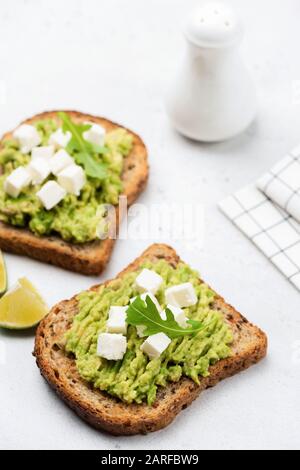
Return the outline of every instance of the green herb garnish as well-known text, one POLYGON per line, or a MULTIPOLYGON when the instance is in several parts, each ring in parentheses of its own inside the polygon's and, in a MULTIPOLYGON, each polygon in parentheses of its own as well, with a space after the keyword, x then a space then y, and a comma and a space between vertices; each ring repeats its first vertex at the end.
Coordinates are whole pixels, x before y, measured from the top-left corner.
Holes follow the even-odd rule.
POLYGON ((71 138, 66 148, 67 151, 73 155, 77 163, 83 166, 87 176, 101 180, 107 177, 107 172, 105 164, 97 160, 97 154, 103 154, 107 151, 104 147, 100 147, 87 141, 83 137, 83 133, 90 129, 91 125, 87 124, 77 124, 73 122, 67 114, 63 112, 59 112, 58 115, 61 119, 63 123, 62 128, 64 132, 70 131, 71 135, 71 138))
POLYGON ((192 326, 184 329, 175 321, 173 313, 167 308, 166 311, 166 320, 162 319, 156 306, 148 295, 144 301, 138 296, 127 309, 127 318, 126 320, 128 324, 136 326, 141 325, 146 327, 144 332, 145 336, 150 336, 162 332, 166 334, 171 340, 186 335, 194 335, 208 326, 198 321, 193 320, 189 320, 186 322, 192 326))

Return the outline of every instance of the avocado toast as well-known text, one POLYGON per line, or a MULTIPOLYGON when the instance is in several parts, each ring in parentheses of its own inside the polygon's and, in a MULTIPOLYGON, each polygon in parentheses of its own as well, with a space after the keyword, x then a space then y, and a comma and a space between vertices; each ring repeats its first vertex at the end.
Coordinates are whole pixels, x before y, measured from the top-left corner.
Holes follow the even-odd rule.
MULTIPOLYGON (((56 305, 37 328, 34 354, 42 375, 63 400, 82 418, 97 429, 101 429, 116 435, 131 435, 156 431, 166 426, 204 390, 260 361, 267 353, 267 337, 261 330, 249 323, 246 319, 201 281, 191 269, 181 261, 173 249, 165 245, 156 244, 149 247, 144 253, 113 280, 56 305), (197 295, 197 304, 185 310, 191 320, 200 319, 208 327, 208 331, 173 340, 161 356, 151 360, 142 350, 144 338, 139 338, 132 322, 129 326, 127 336, 127 351, 122 361, 107 361, 97 357, 96 352, 98 331, 106 331, 105 322, 110 304, 109 299, 118 300, 118 305, 127 305, 132 301, 131 296, 136 294, 137 277, 143 268, 150 268, 162 275, 164 289, 182 282, 191 282, 197 295), (119 297, 114 295, 119 292, 119 297)), ((164 302, 164 291, 162 287, 159 296, 160 302, 164 302)))
MULTIPOLYGON (((13 152, 17 154, 21 162, 23 157, 15 146, 12 131, 4 135, 0 145, 1 167, 0 242, 0 249, 18 254, 24 255, 74 271, 84 274, 98 274, 104 269, 110 258, 115 240, 109 237, 102 240, 94 239, 87 233, 90 221, 88 211, 82 215, 81 211, 88 210, 89 207, 85 200, 94 180, 89 178, 79 197, 81 204, 80 211, 75 207, 73 219, 76 219, 76 230, 70 230, 70 218, 66 218, 66 208, 75 201, 75 195, 69 195, 53 209, 49 211, 36 206, 36 201, 31 194, 23 193, 15 200, 5 195, 3 190, 4 178, 10 169, 16 168, 13 152), (49 215, 55 213, 54 221, 49 219, 49 215), (85 221, 86 233, 81 227, 85 221)), ((121 142, 119 154, 123 153, 123 162, 117 162, 117 170, 108 161, 109 184, 103 183, 108 189, 107 193, 109 197, 102 200, 117 206, 118 195, 126 196, 128 205, 132 204, 146 185, 148 174, 147 149, 138 135, 106 119, 74 111, 63 112, 77 125, 82 125, 87 122, 102 127, 108 136, 118 132, 122 133, 131 139, 131 147, 124 150, 121 142), (115 192, 111 198, 109 193, 111 189, 115 192)), ((44 137, 49 128, 54 132, 62 126, 58 110, 39 114, 21 123, 31 126, 39 126, 38 130, 44 137)), ((118 213, 115 221, 118 227, 118 213)), ((26 155, 24 162, 28 163, 26 155)), ((46 141, 43 145, 49 145, 46 141)))

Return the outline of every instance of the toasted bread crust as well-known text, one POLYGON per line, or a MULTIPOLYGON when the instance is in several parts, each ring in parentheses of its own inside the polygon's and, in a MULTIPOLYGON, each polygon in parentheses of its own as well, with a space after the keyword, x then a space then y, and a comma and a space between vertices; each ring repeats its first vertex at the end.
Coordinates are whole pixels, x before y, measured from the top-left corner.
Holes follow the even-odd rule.
MULTIPOLYGON (((183 378, 177 383, 171 383, 165 388, 160 388, 153 406, 133 404, 129 405, 118 400, 101 391, 96 390, 79 376, 76 368, 74 359, 65 355, 63 350, 59 349, 56 344, 63 332, 70 327, 73 317, 78 311, 77 301, 75 297, 57 304, 40 324, 36 333, 34 354, 42 375, 50 385, 58 394, 78 415, 95 428, 103 430, 115 435, 125 435, 144 434, 164 428, 204 390, 215 385, 220 381, 250 367, 265 357, 267 349, 267 337, 261 330, 251 324, 231 306, 227 304, 221 297, 217 295, 214 307, 222 312, 227 322, 231 325, 234 335, 234 342, 232 346, 232 357, 220 361, 210 368, 210 377, 200 379, 200 386, 187 378, 183 378)), ((126 273, 136 269, 146 259, 157 260, 162 258, 175 267, 180 259, 170 246, 156 244, 147 249, 143 254, 117 276, 121 277, 126 273)))
MULTIPOLYGON (((0 222, 0 248, 6 251, 31 257, 41 261, 59 266, 66 269, 88 275, 100 274, 106 266, 110 258, 115 241, 114 239, 109 239, 81 244, 68 243, 58 236, 39 237, 35 235, 27 229, 17 228, 0 222)), ((143 190, 147 182, 148 176, 148 169, 147 150, 143 142, 139 136, 130 130, 126 129, 133 137, 133 148, 131 152, 124 160, 124 170, 122 176, 124 187, 123 195, 127 197, 128 205, 132 204, 143 190)), ((66 111, 74 121, 80 122, 88 120, 100 124, 108 131, 121 127, 123 127, 104 118, 94 116, 74 111, 66 111)), ((39 114, 24 121, 29 124, 45 118, 52 118, 57 119, 57 111, 51 111, 39 114)), ((13 131, 5 134, 2 139, 6 139, 11 137, 13 131)))

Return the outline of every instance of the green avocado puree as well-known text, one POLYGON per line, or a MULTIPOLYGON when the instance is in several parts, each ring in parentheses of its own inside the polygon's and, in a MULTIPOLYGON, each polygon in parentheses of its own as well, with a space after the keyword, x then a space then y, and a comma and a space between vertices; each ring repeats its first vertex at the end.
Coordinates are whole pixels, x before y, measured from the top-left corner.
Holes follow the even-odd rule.
MULTIPOLYGON (((119 195, 122 191, 121 172, 122 174, 124 156, 128 155, 132 147, 132 137, 126 130, 119 128, 106 134, 105 145, 106 152, 102 155, 97 155, 98 161, 106 163, 108 176, 104 181, 88 177, 79 197, 69 194, 56 206, 50 211, 45 210, 36 195, 41 186, 37 185, 27 187, 17 198, 13 198, 6 194, 2 186, 6 178, 16 167, 27 165, 32 157, 21 153, 17 142, 12 139, 6 139, 1 142, 0 151, 0 166, 1 170, 0 183, 0 221, 14 226, 27 228, 38 236, 57 234, 63 239, 75 243, 85 243, 96 239, 96 228, 101 221, 101 217, 105 217, 105 213, 98 210, 100 204, 117 204, 119 195)), ((59 127, 54 119, 44 119, 34 124, 43 139, 41 145, 48 145, 49 136, 59 127)), ((50 176, 48 180, 54 178, 50 176)))
POLYGON ((84 292, 78 295, 79 313, 75 316, 71 327, 62 341, 66 351, 75 355, 77 368, 81 377, 90 382, 97 388, 128 403, 141 403, 146 400, 149 405, 154 404, 158 386, 165 387, 168 382, 177 382, 183 376, 191 378, 194 382, 199 383, 199 375, 205 377, 209 375, 209 366, 231 355, 230 344, 233 339, 232 331, 221 313, 213 309, 214 293, 206 284, 199 282, 199 274, 182 262, 175 269, 165 261, 161 259, 158 263, 144 262, 138 271, 126 274, 120 279, 115 279, 105 286, 100 286, 98 290, 84 292), (165 308, 164 290, 170 286, 190 281, 194 285, 198 298, 198 302, 195 306, 184 309, 188 318, 209 323, 208 328, 199 332, 194 336, 186 336, 175 339, 158 359, 151 360, 139 349, 145 338, 138 338, 135 326, 129 326, 127 334, 127 351, 121 361, 109 361, 96 355, 98 333, 105 332, 109 309, 111 305, 124 306, 129 304, 130 299, 138 293, 135 287, 135 279, 143 267, 154 270, 163 277, 164 281, 157 295, 160 304, 165 308))

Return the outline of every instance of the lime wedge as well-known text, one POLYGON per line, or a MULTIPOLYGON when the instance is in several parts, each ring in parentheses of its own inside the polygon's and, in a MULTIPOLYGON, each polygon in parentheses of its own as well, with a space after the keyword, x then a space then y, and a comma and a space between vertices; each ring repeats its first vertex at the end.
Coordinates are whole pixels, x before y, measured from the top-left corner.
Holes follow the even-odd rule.
POLYGON ((38 324, 43 317, 47 314, 48 310, 47 306, 41 296, 29 280, 24 277, 24 278, 19 279, 16 285, 4 294, 0 301, 0 327, 11 329, 23 329, 32 327, 38 324))
POLYGON ((2 251, 0 249, 0 296, 4 294, 6 292, 7 286, 7 276, 5 263, 2 251))

